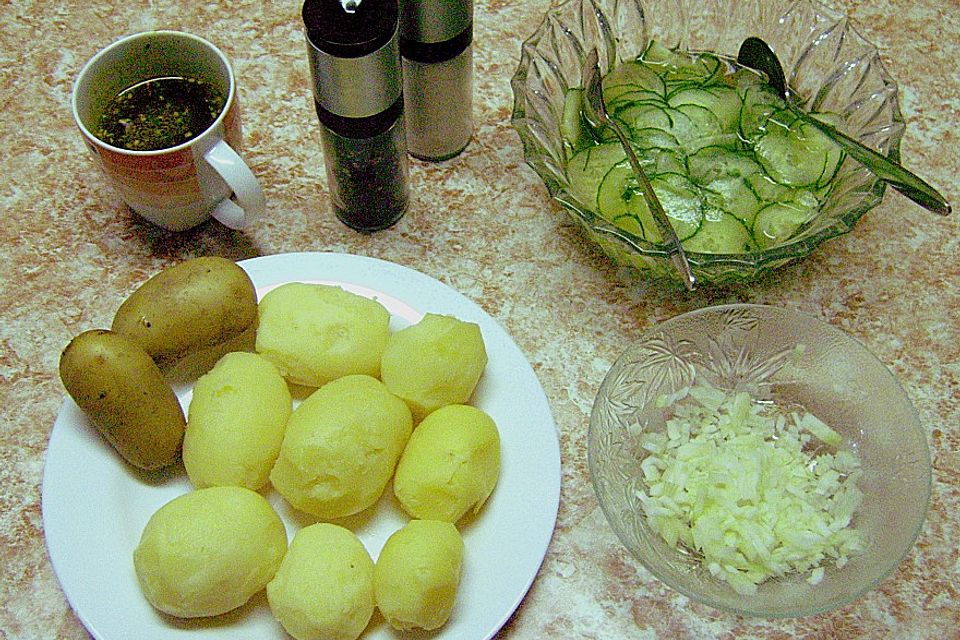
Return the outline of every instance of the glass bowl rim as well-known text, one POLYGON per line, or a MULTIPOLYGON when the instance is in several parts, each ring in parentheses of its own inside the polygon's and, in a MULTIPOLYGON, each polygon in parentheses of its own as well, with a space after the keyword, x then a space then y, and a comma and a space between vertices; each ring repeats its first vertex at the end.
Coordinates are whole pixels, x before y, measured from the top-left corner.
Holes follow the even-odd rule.
MULTIPOLYGON (((590 2, 596 11, 600 11, 595 0, 563 0, 547 8, 533 33, 522 41, 519 62, 510 82, 513 95, 513 102, 510 120, 522 143, 524 161, 537 175, 546 187, 550 198, 558 203, 581 225, 590 232, 608 237, 622 249, 638 256, 668 260, 672 252, 670 247, 650 242, 608 222, 592 211, 581 206, 561 185, 538 169, 536 142, 527 125, 526 91, 525 86, 536 47, 546 34, 551 17, 558 16, 571 5, 590 2)), ((829 225, 813 234, 777 246, 748 253, 727 254, 686 251, 689 262, 699 270, 714 268, 731 268, 759 275, 768 267, 774 267, 809 255, 828 240, 850 233, 865 214, 882 203, 887 184, 874 177, 873 183, 856 205, 845 210, 829 225)), ((872 54, 871 60, 884 84, 891 88, 891 123, 900 126, 891 134, 887 156, 898 163, 901 157, 901 146, 906 124, 900 108, 898 83, 887 70, 874 43, 863 36, 844 14, 839 13, 817 0, 795 0, 787 4, 792 8, 802 3, 810 6, 820 15, 844 26, 872 54)))
POLYGON ((932 497, 933 469, 930 445, 916 406, 897 377, 860 339, 822 319, 798 310, 769 304, 749 303, 730 303, 703 307, 675 315, 649 327, 616 358, 602 380, 591 409, 587 438, 587 465, 595 495, 607 522, 624 548, 657 579, 667 586, 693 600, 717 609, 740 615, 773 619, 801 617, 828 612, 849 604, 876 588, 890 577, 915 547, 927 521, 932 497), (595 445, 598 416, 597 408, 612 386, 614 374, 636 346, 655 336, 668 334, 675 324, 697 317, 739 310, 753 310, 762 313, 778 314, 782 317, 791 316, 805 324, 816 325, 852 345, 855 349, 882 369, 912 418, 909 424, 902 426, 922 443, 923 458, 920 462, 924 476, 923 497, 916 525, 902 551, 871 578, 839 597, 816 606, 808 607, 799 606, 783 612, 768 612, 746 605, 738 606, 699 593, 694 589, 664 576, 653 563, 636 551, 621 528, 620 519, 603 496, 604 492, 597 468, 595 445))

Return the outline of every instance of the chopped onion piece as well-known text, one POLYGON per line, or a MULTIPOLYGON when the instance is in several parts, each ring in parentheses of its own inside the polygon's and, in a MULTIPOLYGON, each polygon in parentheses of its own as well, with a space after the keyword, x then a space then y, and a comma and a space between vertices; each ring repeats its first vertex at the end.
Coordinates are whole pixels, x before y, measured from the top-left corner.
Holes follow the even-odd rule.
POLYGON ((698 385, 658 399, 657 405, 667 412, 666 433, 646 434, 641 445, 647 453, 640 465, 646 490, 637 492, 648 522, 671 547, 683 545, 698 554, 707 570, 743 595, 752 595, 763 580, 793 573, 808 573, 807 582, 817 584, 823 579, 826 562, 841 568, 866 545, 862 534, 850 525, 863 497, 856 484, 860 476, 860 462, 855 453, 845 448, 841 434, 806 411, 786 411, 774 404, 756 402, 745 391, 730 394, 708 386, 698 385))

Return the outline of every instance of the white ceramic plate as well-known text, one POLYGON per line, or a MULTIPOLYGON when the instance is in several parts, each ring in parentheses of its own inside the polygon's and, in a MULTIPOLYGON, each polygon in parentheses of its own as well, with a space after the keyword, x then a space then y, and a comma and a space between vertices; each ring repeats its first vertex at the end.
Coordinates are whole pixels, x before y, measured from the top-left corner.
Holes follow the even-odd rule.
MULTIPOLYGON (((276 285, 291 281, 328 282, 379 300, 392 313, 391 330, 416 322, 426 312, 450 314, 480 324, 490 362, 471 402, 493 416, 501 432, 502 472, 494 494, 477 517, 461 527, 466 546, 463 578, 451 618, 439 633, 428 636, 440 640, 491 638, 510 617, 527 592, 542 563, 556 522, 560 485, 560 461, 557 431, 545 394, 528 362, 508 334, 473 302, 442 283, 412 269, 379 260, 343 254, 297 253, 256 258, 239 263, 250 275, 260 295, 276 285)), ((106 445, 69 397, 54 424, 47 452, 42 491, 43 522, 51 561, 69 602, 96 640, 196 638, 233 640, 285 638, 282 627, 272 618, 263 592, 237 611, 212 619, 184 622, 158 613, 143 598, 132 566, 132 554, 147 520, 161 505, 192 488, 182 470, 160 481, 137 473, 106 445)), ((347 521, 375 559, 387 537, 407 520, 388 487, 378 505, 347 521)), ((289 536, 310 520, 292 510, 271 488, 265 493, 285 521, 289 536)), ((400 639, 377 613, 362 636, 364 640, 400 639)), ((186 408, 191 390, 181 389, 181 402, 186 408)))

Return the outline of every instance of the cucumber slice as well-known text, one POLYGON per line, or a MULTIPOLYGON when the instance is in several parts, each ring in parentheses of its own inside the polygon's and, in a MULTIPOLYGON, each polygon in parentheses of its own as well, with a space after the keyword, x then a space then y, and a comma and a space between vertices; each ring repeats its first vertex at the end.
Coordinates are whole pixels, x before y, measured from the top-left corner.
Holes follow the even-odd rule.
POLYGON ((699 150, 694 154, 689 156, 687 161, 691 180, 698 184, 705 185, 723 177, 744 177, 751 176, 761 171, 761 167, 753 158, 751 154, 734 151, 722 147, 708 146, 699 150))
POLYGON ((778 201, 788 201, 793 200, 799 190, 779 184, 773 181, 765 172, 761 171, 745 177, 746 182, 757 197, 766 203, 770 203, 778 201))
POLYGON ((582 111, 583 93, 583 88, 570 88, 565 95, 560 126, 561 136, 570 149, 575 152, 593 142, 592 137, 589 132, 589 126, 584 119, 582 111))
POLYGON ((750 230, 737 218, 729 213, 717 210, 709 210, 704 216, 698 232, 683 242, 684 250, 702 253, 717 254, 740 254, 754 251, 756 247, 751 237, 750 230))
POLYGON ((828 200, 833 193, 837 183, 832 180, 828 184, 817 188, 813 193, 814 197, 817 199, 821 206, 828 200))
POLYGON ((679 141, 669 133, 659 128, 649 127, 637 129, 628 129, 627 134, 630 139, 641 149, 659 148, 660 149, 679 150, 681 146, 679 141))
POLYGON ((636 87, 633 85, 621 85, 609 91, 604 90, 604 99, 608 112, 615 112, 635 104, 649 104, 657 106, 666 107, 667 105, 663 97, 648 90, 636 87), (608 93, 614 97, 611 98, 606 97, 608 93))
POLYGON ((742 106, 739 119, 739 132, 744 140, 752 142, 766 132, 768 123, 773 114, 784 109, 785 103, 768 84, 748 86, 742 96, 742 106))
POLYGON ((687 114, 672 108, 668 108, 665 112, 669 121, 669 126, 664 128, 665 132, 677 139, 680 146, 686 152, 691 142, 697 138, 698 134, 697 124, 687 114))
POLYGON ((815 191, 799 190, 791 201, 795 205, 802 208, 813 209, 819 209, 822 205, 823 202, 815 191))
POLYGON ((738 219, 750 228, 753 224, 756 214, 765 203, 758 198, 745 179, 741 177, 728 176, 719 178, 704 186, 704 199, 708 206, 723 210, 738 219))
POLYGON ((644 52, 640 55, 639 60, 649 65, 658 66, 667 66, 671 64, 677 64, 680 60, 682 56, 675 51, 666 47, 656 40, 651 40, 644 52))
POLYGON ((637 155, 643 169, 649 177, 655 177, 662 174, 669 173, 676 173, 686 175, 688 170, 684 157, 673 148, 660 148, 655 147, 644 149, 637 149, 637 155))
MULTIPOLYGON (((815 127, 805 123, 805 129, 815 131, 815 135, 821 138, 828 150, 828 155, 823 175, 819 181, 817 186, 822 189, 830 187, 846 157, 846 152, 824 133, 815 127)), ((811 112, 809 115, 837 129, 842 129, 844 120, 841 115, 829 112, 811 112)))
POLYGON ((757 214, 753 226, 753 238, 757 245, 762 249, 784 244, 794 236, 800 228, 815 217, 818 211, 818 207, 808 207, 793 201, 788 203, 776 202, 763 207, 757 214))
POLYGON ((640 238, 653 242, 660 242, 660 235, 635 176, 628 164, 621 164, 613 167, 601 182, 597 196, 600 215, 618 227, 640 238))
POLYGON ((736 133, 743 102, 736 90, 730 86, 718 85, 714 85, 706 87, 688 88, 673 92, 668 98, 669 105, 675 108, 685 105, 695 105, 708 110, 715 116, 720 125, 721 131, 728 133, 736 133))
POLYGON ((844 153, 825 135, 813 125, 806 122, 786 110, 775 112, 771 117, 771 122, 790 124, 786 126, 767 126, 766 132, 755 141, 754 150, 757 159, 768 175, 775 181, 788 186, 801 187, 823 186, 836 174, 844 153))
POLYGON ((716 117, 709 111, 696 105, 682 105, 677 108, 667 108, 664 112, 669 120, 669 127, 664 127, 664 131, 676 139, 686 153, 695 153, 701 146, 712 145, 716 142, 716 137, 722 134, 719 122, 716 117))
POLYGON ((615 112, 616 118, 627 125, 629 129, 637 130, 642 129, 657 129, 669 132, 673 125, 668 108, 654 103, 644 102, 629 105, 615 112))
POLYGON ((613 104, 619 101, 627 102, 630 98, 623 98, 629 94, 633 94, 642 92, 649 93, 654 96, 660 97, 638 85, 630 84, 611 84, 604 82, 602 85, 602 93, 605 104, 610 111, 613 104))
POLYGON ((676 107, 674 111, 683 114, 684 118, 674 117, 674 128, 672 133, 682 142, 689 153, 693 153, 705 146, 713 146, 719 136, 723 135, 723 128, 721 122, 713 112, 701 106, 693 104, 683 104, 676 107), (688 122, 691 128, 687 129, 688 122))
POLYGON ((722 61, 714 54, 706 53, 692 55, 678 52, 668 48, 656 41, 652 41, 640 57, 641 61, 654 68, 667 85, 689 82, 700 84, 710 82, 723 74, 724 66, 722 61))
POLYGON ((640 224, 639 219, 632 214, 626 214, 616 218, 611 222, 616 226, 639 238, 645 238, 644 231, 640 224))
MULTIPOLYGON (((622 228, 651 242, 657 243, 662 242, 662 237, 640 189, 638 182, 628 164, 620 164, 613 167, 604 178, 597 193, 598 206, 601 216, 622 228)), ((697 232, 701 217, 698 197, 693 187, 681 174, 663 174, 651 178, 651 183, 674 229, 681 241, 697 232)))
POLYGON ((602 84, 605 90, 604 99, 609 99, 605 91, 621 85, 627 85, 651 91, 661 97, 665 96, 666 90, 664 81, 654 69, 638 60, 625 62, 611 69, 602 79, 602 84))
POLYGON ((614 165, 626 159, 624 152, 618 143, 605 143, 585 148, 577 153, 567 162, 566 171, 569 185, 567 191, 584 206, 592 211, 597 211, 597 196, 598 186, 609 171, 614 165))
MULTIPOLYGON (((628 161, 625 159, 612 167, 598 186, 597 199, 598 212, 611 222, 618 217, 628 213, 636 214, 648 208, 641 192, 639 182, 634 175, 628 161)), ((670 150, 658 149, 638 150, 638 159, 645 173, 651 181, 668 174, 677 174, 683 176, 686 169, 682 159, 670 150)))
POLYGON ((664 112, 668 107, 664 100, 641 99, 636 100, 630 100, 616 101, 611 104, 607 104, 607 110, 610 115, 626 123, 632 124, 635 119, 639 120, 641 126, 646 122, 656 125, 662 117, 657 115, 656 112, 664 112))
POLYGON ((678 111, 689 118, 696 130, 689 136, 689 140, 693 142, 707 138, 712 138, 723 133, 723 126, 716 114, 708 109, 697 104, 682 104, 673 110, 678 111))
POLYGON ((637 216, 644 212, 648 212, 646 203, 640 190, 639 184, 628 163, 622 163, 612 167, 599 184, 596 196, 599 214, 609 221, 614 222, 617 218, 627 215, 637 216))
POLYGON ((703 148, 712 147, 721 147, 731 151, 742 151, 742 142, 737 133, 722 133, 714 136, 706 136, 698 140, 687 149, 687 153, 696 153, 703 148))
MULTIPOLYGON (((683 241, 695 234, 701 223, 703 216, 702 197, 694 184, 684 175, 672 173, 667 173, 651 178, 651 184, 680 240, 683 241)), ((657 232, 655 242, 662 241, 657 232)))
POLYGON ((707 52, 703 52, 696 55, 696 63, 707 72, 701 81, 702 86, 711 85, 722 82, 723 78, 729 67, 722 59, 715 54, 707 52))

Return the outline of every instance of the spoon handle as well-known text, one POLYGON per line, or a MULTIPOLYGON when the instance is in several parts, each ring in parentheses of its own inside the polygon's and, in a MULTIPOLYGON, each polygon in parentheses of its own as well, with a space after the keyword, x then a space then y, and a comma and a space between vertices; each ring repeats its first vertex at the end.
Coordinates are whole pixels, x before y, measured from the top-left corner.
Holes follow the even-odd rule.
POLYGON ((879 178, 914 202, 934 213, 944 216, 949 215, 952 210, 951 206, 939 192, 925 181, 902 166, 829 125, 797 109, 793 109, 804 121, 816 127, 840 146, 852 157, 864 165, 879 178))
POLYGON ((931 212, 944 216, 951 213, 951 206, 936 189, 898 163, 866 146, 829 125, 809 115, 790 101, 782 66, 777 56, 765 41, 757 37, 748 37, 742 42, 737 57, 737 63, 764 73, 770 83, 794 114, 821 131, 880 179, 899 191, 908 198, 931 212))
POLYGON ((638 159, 627 136, 617 123, 607 113, 602 94, 602 80, 600 75, 597 50, 594 49, 587 54, 582 72, 582 82, 584 91, 583 112, 588 122, 592 124, 602 124, 613 131, 627 158, 633 172, 640 183, 642 195, 660 232, 662 239, 674 249, 669 256, 680 275, 687 290, 693 291, 696 280, 682 245, 672 225, 638 159))
POLYGON ((684 283, 688 290, 693 290, 696 280, 676 232, 669 221, 669 219, 635 153, 627 136, 614 120, 607 118, 606 124, 613 130, 625 153, 632 170, 640 183, 641 191, 654 220, 662 237, 666 242, 674 247, 671 257, 674 266, 679 272, 684 283))

